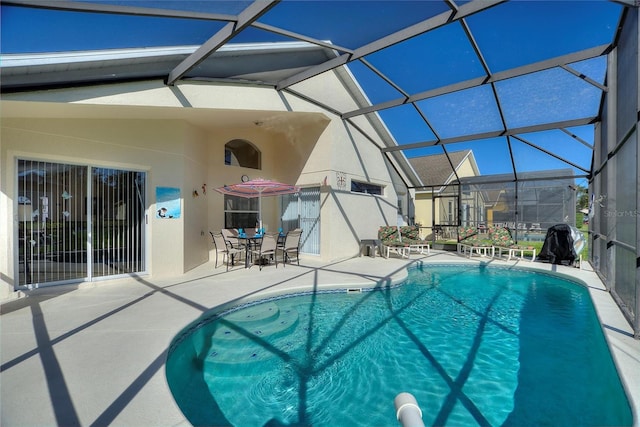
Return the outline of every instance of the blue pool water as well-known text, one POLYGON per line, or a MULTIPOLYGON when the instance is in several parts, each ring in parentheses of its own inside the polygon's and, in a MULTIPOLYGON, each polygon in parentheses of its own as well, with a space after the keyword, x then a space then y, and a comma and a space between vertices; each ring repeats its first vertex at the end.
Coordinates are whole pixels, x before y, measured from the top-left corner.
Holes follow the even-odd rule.
POLYGON ((187 328, 172 342, 166 365, 167 380, 176 401, 188 420, 195 425, 275 426, 288 425, 339 426, 397 426, 393 398, 402 391, 413 393, 420 405, 426 425, 557 426, 620 426, 633 424, 631 410, 601 330, 587 289, 579 284, 549 275, 505 268, 442 265, 411 268, 407 282, 401 286, 360 293, 320 293, 274 298, 221 313, 207 313, 187 328))

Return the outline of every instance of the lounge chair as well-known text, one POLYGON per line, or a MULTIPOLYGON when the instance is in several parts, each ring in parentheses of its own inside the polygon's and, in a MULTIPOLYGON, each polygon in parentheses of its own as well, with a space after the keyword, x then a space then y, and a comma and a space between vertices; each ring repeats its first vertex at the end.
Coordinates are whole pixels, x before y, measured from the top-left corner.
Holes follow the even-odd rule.
POLYGON ((387 258, 393 253, 397 254, 403 258, 408 258, 412 250, 421 254, 430 253, 430 248, 429 243, 419 237, 419 228, 416 226, 380 226, 378 233, 378 239, 381 243, 383 253, 382 255, 387 258))
POLYGON ((236 255, 241 255, 244 251, 243 249, 230 247, 226 242, 222 233, 215 233, 210 231, 213 241, 216 253, 215 269, 218 267, 218 254, 222 254, 222 259, 223 265, 226 259, 227 271, 229 270, 230 261, 232 266, 234 263, 234 259, 236 255))
POLYGON ((532 223, 531 227, 530 227, 529 231, 534 232, 542 232, 542 229, 540 223, 532 223))
POLYGON ((532 254, 531 261, 534 261, 536 256, 536 252, 535 248, 516 245, 509 230, 509 229, 501 227, 490 227, 489 232, 489 237, 491 240, 494 247, 494 256, 502 257, 503 253, 507 253, 507 261, 509 261, 513 258, 525 259, 525 252, 531 252, 532 254))
POLYGON ((399 231, 397 226, 381 226, 378 231, 378 239, 380 242, 382 249, 382 257, 388 258, 393 252, 403 258, 409 258, 409 251, 408 242, 402 242, 399 231))
POLYGON ((469 226, 462 226, 458 228, 458 234, 457 253, 470 257, 474 254, 481 256, 494 256, 494 247, 492 243, 480 235, 477 228, 469 226))
POLYGON ((430 254, 430 246, 428 242, 420 237, 420 232, 419 227, 415 226, 403 226, 399 228, 402 241, 409 243, 409 252, 415 252, 421 254, 430 254))

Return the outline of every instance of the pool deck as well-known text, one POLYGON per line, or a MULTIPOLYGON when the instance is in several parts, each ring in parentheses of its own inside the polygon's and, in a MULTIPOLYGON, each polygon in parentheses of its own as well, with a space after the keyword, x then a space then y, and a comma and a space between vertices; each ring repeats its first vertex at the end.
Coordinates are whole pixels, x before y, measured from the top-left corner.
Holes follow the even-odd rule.
POLYGON ((400 280, 406 276, 406 265, 417 262, 488 263, 492 265, 519 266, 560 273, 583 280, 588 286, 624 384, 631 398, 637 427, 640 410, 640 340, 634 340, 631 328, 596 275, 590 270, 523 261, 502 261, 485 258, 468 259, 452 253, 432 251, 431 255, 411 255, 410 259, 360 257, 332 263, 322 263, 312 257, 302 258, 301 265, 267 266, 260 272, 257 266, 247 269, 237 267, 228 272, 210 262, 176 278, 155 279, 149 276, 37 289, 22 297, 2 304, 0 322, 0 425, 5 426, 189 426, 174 402, 165 379, 164 364, 168 344, 180 330, 210 308, 265 294, 290 290, 310 290, 332 285, 353 288, 400 280))

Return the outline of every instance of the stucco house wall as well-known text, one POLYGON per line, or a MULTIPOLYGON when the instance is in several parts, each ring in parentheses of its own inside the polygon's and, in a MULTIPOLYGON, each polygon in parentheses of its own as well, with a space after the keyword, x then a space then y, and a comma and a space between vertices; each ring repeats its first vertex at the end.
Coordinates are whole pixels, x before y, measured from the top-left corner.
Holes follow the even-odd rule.
MULTIPOLYGON (((415 198, 415 223, 420 224, 421 228, 421 234, 426 237, 432 233, 430 228, 434 222, 434 216, 432 210, 433 204, 432 195, 425 192, 417 192, 415 198)), ((437 210, 435 213, 436 223, 438 223, 439 214, 437 210)))
POLYGON ((478 170, 476 165, 475 167, 475 159, 472 164, 471 156, 469 156, 459 165, 457 169, 457 173, 459 177, 468 177, 475 176, 479 175, 478 170))
MULTIPOLYGON (((295 183, 303 187, 321 187, 322 195, 320 258, 333 260, 357 255, 360 239, 375 236, 379 225, 396 221, 397 189, 404 185, 370 137, 376 131, 364 120, 357 125, 369 133, 369 138, 331 113, 290 94, 278 95, 272 88, 209 84, 200 82, 181 83, 169 88, 158 81, 84 87, 5 95, 2 100, 3 116, 0 133, 1 176, 0 239, 8 244, 2 244, 0 299, 14 291, 16 222, 16 161, 20 158, 147 171, 146 197, 148 224, 146 231, 147 271, 153 275, 176 275, 208 261, 212 248, 208 231, 223 228, 223 196, 213 188, 239 181, 241 176, 260 177, 295 183), (262 152, 262 170, 224 165, 224 144, 233 139, 247 139, 262 152), (175 221, 161 221, 154 219, 156 186, 172 186, 181 188, 183 216, 175 221), (351 178, 384 186, 384 197, 350 193, 351 178), (259 119, 240 126, 238 117, 249 113, 259 119), (234 118, 229 125, 219 124, 225 120, 206 120, 218 116, 234 118), (339 185, 338 175, 346 176, 346 186, 339 185), (201 190, 206 183, 206 193, 201 190)), ((347 103, 350 96, 333 73, 325 73, 321 87, 331 87, 333 96, 347 103)), ((264 221, 276 228, 279 218, 276 198, 264 198, 263 210, 264 221)))

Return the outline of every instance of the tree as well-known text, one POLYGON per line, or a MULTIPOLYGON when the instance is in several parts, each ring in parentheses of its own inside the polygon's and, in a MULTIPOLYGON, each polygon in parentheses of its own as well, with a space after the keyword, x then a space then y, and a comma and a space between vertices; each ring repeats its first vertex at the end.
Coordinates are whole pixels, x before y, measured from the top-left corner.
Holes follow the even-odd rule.
POLYGON ((586 209, 588 209, 589 201, 588 194, 588 190, 586 187, 579 185, 576 186, 577 206, 577 210, 586 209))

